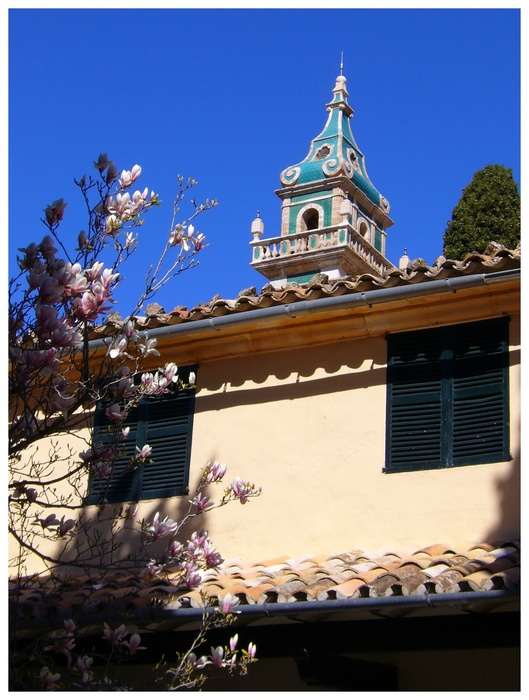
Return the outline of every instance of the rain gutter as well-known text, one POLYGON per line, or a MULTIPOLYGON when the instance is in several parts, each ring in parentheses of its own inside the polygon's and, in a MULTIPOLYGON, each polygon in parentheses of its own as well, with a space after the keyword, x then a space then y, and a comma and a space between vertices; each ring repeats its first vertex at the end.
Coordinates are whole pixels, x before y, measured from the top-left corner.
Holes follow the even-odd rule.
MULTIPOLYGON (((491 285, 520 278, 520 270, 518 269, 436 280, 403 286, 379 289, 311 300, 306 300, 259 309, 233 313, 215 318, 209 318, 169 325, 142 332, 152 338, 181 335, 190 336, 209 330, 221 331, 225 329, 243 325, 248 322, 265 319, 270 320, 283 319, 287 317, 294 319, 311 314, 323 312, 364 307, 384 303, 409 300, 419 297, 458 291, 475 287, 491 285)), ((90 341, 90 347, 94 348, 108 344, 109 340, 103 338, 90 341)))
MULTIPOLYGON (((520 599, 519 595, 507 590, 491 590, 487 591, 469 591, 456 593, 430 594, 373 598, 336 599, 321 601, 299 601, 279 603, 248 604, 234 608, 233 612, 241 620, 246 617, 268 619, 281 617, 296 618, 305 614, 330 614, 362 611, 381 615, 394 609, 405 610, 430 609, 446 607, 463 608, 477 604, 491 604, 496 606, 510 604, 519 605, 520 599)), ((77 627, 107 623, 124 623, 140 626, 172 621, 178 626, 202 620, 205 613, 213 614, 219 609, 214 606, 204 608, 182 608, 166 610, 160 607, 123 613, 117 609, 113 612, 110 608, 103 614, 95 615, 89 614, 75 616, 77 627)), ((62 625, 62 617, 53 619, 27 620, 14 621, 20 631, 51 629, 62 625)))

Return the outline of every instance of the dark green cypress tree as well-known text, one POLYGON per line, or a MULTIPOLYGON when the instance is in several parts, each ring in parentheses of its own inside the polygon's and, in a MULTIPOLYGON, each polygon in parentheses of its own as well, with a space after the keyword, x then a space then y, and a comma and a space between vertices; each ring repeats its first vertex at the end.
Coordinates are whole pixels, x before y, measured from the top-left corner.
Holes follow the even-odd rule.
POLYGON ((495 242, 511 249, 517 248, 520 242, 521 218, 520 194, 511 169, 497 164, 491 164, 476 172, 471 181, 462 192, 462 195, 452 214, 452 220, 448 222, 444 237, 444 256, 449 259, 461 260, 468 254, 474 252, 483 253, 490 242, 495 242))

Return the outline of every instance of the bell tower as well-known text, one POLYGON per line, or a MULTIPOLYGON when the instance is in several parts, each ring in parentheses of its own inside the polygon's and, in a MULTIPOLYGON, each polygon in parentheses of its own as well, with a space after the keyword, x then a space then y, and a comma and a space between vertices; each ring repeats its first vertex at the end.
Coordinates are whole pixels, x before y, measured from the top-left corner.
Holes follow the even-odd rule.
POLYGON ((341 74, 336 80, 332 99, 327 105, 328 118, 323 131, 311 141, 309 152, 304 160, 283 170, 280 177, 282 187, 275 192, 281 200, 281 225, 280 236, 264 239, 264 225, 258 214, 252 225, 252 266, 270 280, 275 287, 290 281, 305 283, 317 273, 324 273, 333 278, 369 273, 380 276, 394 266, 385 257, 387 229, 394 223, 389 216, 390 205, 374 186, 367 174, 364 156, 358 147, 351 131, 351 120, 354 113, 347 100, 346 78, 341 74))

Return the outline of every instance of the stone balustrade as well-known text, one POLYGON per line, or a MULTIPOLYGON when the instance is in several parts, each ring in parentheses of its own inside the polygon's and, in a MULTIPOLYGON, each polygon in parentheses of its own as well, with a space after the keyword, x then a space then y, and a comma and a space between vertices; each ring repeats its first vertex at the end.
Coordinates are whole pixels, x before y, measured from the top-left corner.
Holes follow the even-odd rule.
POLYGON ((251 243, 253 250, 253 263, 255 264, 287 257, 307 254, 325 249, 348 247, 380 274, 384 274, 388 269, 388 260, 378 251, 362 236, 349 225, 335 226, 295 233, 285 236, 280 236, 260 240, 256 235, 251 243))

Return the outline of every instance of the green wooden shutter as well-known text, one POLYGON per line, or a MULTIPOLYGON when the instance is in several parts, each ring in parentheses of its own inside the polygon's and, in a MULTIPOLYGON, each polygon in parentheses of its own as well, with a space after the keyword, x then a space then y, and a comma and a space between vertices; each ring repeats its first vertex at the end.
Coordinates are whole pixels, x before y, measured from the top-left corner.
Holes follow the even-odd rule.
POLYGON ((442 349, 435 334, 426 332, 419 346, 416 332, 389 336, 388 390, 387 445, 386 471, 392 471, 421 469, 440 465, 441 455, 442 419, 441 413, 442 371, 442 349))
POLYGON ((386 471, 405 471, 509 460, 508 381, 508 319, 493 320, 394 335, 388 337, 388 393, 386 440, 386 471))
MULTIPOLYGON (((86 504, 99 504, 104 499, 111 503, 163 498, 187 493, 188 486, 195 390, 188 389, 141 401, 139 406, 131 411, 125 423, 131 429, 127 438, 123 443, 124 452, 115 462, 110 480, 91 477, 86 504), (130 460, 136 453, 136 447, 141 448, 147 444, 151 445, 153 462, 140 465, 134 470, 130 470, 130 460)), ((96 414, 94 430, 94 442, 109 442, 108 428, 110 424, 102 408, 96 414)), ((178 373, 187 381, 191 368, 185 368, 178 373)))
MULTIPOLYGON (((89 491, 86 501, 87 505, 101 503, 105 498, 109 503, 129 501, 133 500, 133 488, 136 475, 129 467, 131 457, 135 456, 135 447, 138 441, 138 431, 140 424, 140 415, 141 407, 137 407, 130 412, 126 422, 130 429, 129 435, 122 443, 124 449, 123 454, 116 459, 113 468, 112 476, 108 480, 96 477, 91 477, 89 485, 89 491)), ((94 443, 103 443, 111 441, 107 430, 111 423, 106 416, 104 409, 99 409, 96 414, 94 430, 94 443)))
POLYGON ((145 402, 146 414, 146 434, 144 444, 149 444, 153 450, 153 463, 144 465, 142 469, 141 482, 137 497, 143 499, 162 498, 186 493, 188 484, 194 400, 194 391, 186 390, 173 395, 167 395, 158 399, 145 402))
POLYGON ((463 331, 453 338, 453 438, 451 463, 455 465, 509 460, 508 379, 508 319, 496 319, 485 323, 468 324, 463 331))

